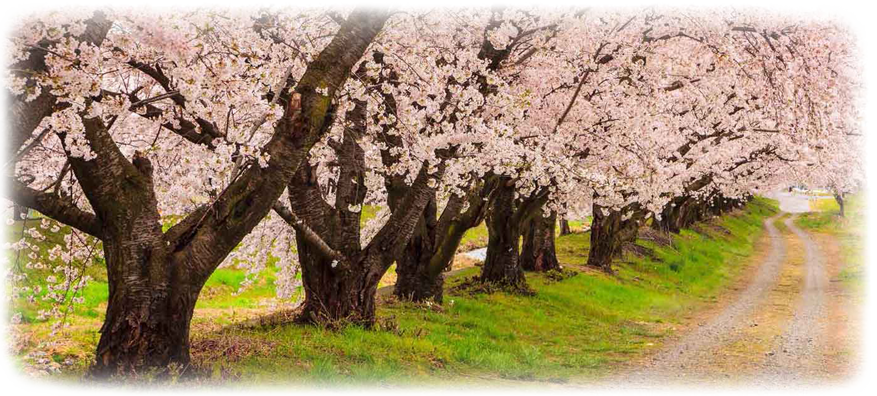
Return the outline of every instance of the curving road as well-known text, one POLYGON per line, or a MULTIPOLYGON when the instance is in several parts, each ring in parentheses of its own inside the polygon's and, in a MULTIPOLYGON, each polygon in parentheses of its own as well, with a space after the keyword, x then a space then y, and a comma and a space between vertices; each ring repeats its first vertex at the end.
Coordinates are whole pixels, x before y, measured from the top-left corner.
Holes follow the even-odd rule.
MULTIPOLYGON (((769 388, 807 385, 823 381, 827 377, 821 356, 826 332, 828 277, 819 248, 808 234, 793 224, 797 215, 793 214, 783 222, 788 232, 781 233, 774 224, 780 214, 764 221, 770 245, 769 250, 751 281, 718 312, 637 367, 607 380, 604 385, 615 388, 660 389, 682 385, 707 386, 742 384, 769 388)), ((770 197, 779 200, 781 211, 788 213, 809 212, 809 197, 797 194, 779 192, 770 197)))

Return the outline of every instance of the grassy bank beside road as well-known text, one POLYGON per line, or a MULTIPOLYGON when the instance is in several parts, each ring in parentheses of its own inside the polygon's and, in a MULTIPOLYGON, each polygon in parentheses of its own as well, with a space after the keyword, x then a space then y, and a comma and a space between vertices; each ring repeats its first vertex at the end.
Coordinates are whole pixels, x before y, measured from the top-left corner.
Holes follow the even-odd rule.
MULTIPOLYGON (((557 254, 567 274, 526 274, 535 296, 475 293, 458 286, 479 273, 479 268, 469 268, 448 279, 444 305, 400 303, 391 299, 379 303, 377 329, 350 327, 337 332, 310 326, 243 327, 235 324, 263 315, 273 300, 275 272, 270 264, 254 285, 241 294, 235 294, 244 277, 243 271, 231 268, 218 270, 208 282, 197 305, 192 330, 193 365, 212 377, 208 381, 280 382, 306 380, 323 383, 446 380, 454 378, 534 380, 560 382, 595 377, 628 360, 660 346, 662 339, 690 312, 720 294, 739 274, 761 231, 763 219, 777 212, 775 202, 758 198, 745 208, 665 239, 649 232, 615 264, 616 274, 609 275, 586 268, 590 233, 579 233, 556 238, 557 254)), ((31 307, 16 307, 26 318, 14 327, 16 342, 13 349, 22 364, 41 357, 53 361, 63 377, 78 378, 92 359, 106 303, 105 274, 91 268, 96 282, 85 290, 86 301, 68 316, 69 327, 60 341, 47 348, 39 344, 47 338, 51 324, 35 318, 40 302, 31 307), (34 350, 49 350, 47 355, 32 356, 34 350)))

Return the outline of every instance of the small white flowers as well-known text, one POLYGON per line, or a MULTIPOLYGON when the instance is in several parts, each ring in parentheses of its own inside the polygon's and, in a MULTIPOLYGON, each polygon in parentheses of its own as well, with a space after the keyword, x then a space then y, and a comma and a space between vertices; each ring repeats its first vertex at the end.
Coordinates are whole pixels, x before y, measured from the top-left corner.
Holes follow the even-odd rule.
POLYGON ((336 259, 331 262, 330 267, 334 269, 335 268, 336 268, 338 264, 338 260, 336 259))
POLYGON ((315 91, 319 94, 323 96, 329 96, 327 87, 320 87, 315 89, 315 91))
POLYGON ((359 213, 361 210, 361 204, 356 204, 358 205, 349 205, 348 208, 349 211, 355 213, 359 213))

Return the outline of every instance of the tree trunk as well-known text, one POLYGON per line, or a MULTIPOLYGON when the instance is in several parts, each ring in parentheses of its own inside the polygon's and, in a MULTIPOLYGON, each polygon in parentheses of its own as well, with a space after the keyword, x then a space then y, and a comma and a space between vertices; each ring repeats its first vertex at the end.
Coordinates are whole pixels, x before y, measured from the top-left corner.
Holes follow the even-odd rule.
POLYGON ((514 200, 514 187, 503 183, 498 188, 495 199, 487 218, 488 234, 489 232, 487 252, 480 279, 482 283, 491 283, 516 289, 526 289, 526 282, 523 270, 520 264, 519 254, 520 226, 515 215, 514 200))
POLYGON ((565 218, 561 218, 560 221, 560 236, 570 235, 572 233, 570 228, 569 221, 565 218))
MULTIPOLYGON (((407 245, 401 256, 396 259, 396 284, 393 288, 393 293, 402 300, 417 301, 433 300, 441 304, 444 284, 444 277, 440 270, 435 276, 428 266, 435 254, 437 246, 436 223, 436 209, 435 195, 433 195, 427 204, 407 245)), ((390 195, 398 195, 398 197, 392 197, 390 204, 393 210, 405 210, 399 207, 401 202, 408 189, 399 188, 400 192, 390 195)))
POLYGON ((522 268, 526 271, 546 272, 547 271, 561 269, 556 255, 554 239, 555 235, 555 227, 557 216, 556 212, 552 212, 549 217, 543 217, 541 208, 528 223, 523 232, 523 245, 520 258, 522 268))
POLYGON ((370 266, 352 263, 343 270, 336 260, 322 256, 310 243, 297 236, 297 242, 305 299, 303 310, 299 318, 299 322, 317 324, 337 329, 347 324, 355 324, 371 327, 375 319, 375 298, 378 284, 382 275, 367 273, 370 266))
POLYGON ((644 213, 635 207, 629 207, 621 211, 610 211, 605 215, 601 206, 593 204, 593 220, 591 226, 591 243, 587 265, 601 270, 608 273, 612 273, 611 263, 613 259, 621 254, 623 243, 632 242, 636 240, 640 220, 644 217, 644 213), (633 211, 629 218, 623 220, 625 211, 633 211))
POLYGON ((161 376, 168 374, 169 365, 176 364, 181 368, 189 363, 189 327, 195 304, 206 277, 189 271, 189 266, 176 260, 169 250, 161 229, 160 218, 156 209, 154 196, 146 195, 141 203, 125 202, 130 221, 123 223, 121 227, 107 227, 103 241, 107 270, 109 293, 108 304, 94 363, 89 373, 96 378, 105 378, 114 375, 133 375, 153 372, 161 376))
POLYGON ((674 197, 664 208, 661 213, 661 219, 655 219, 652 224, 653 228, 659 231, 666 232, 670 232, 678 234, 683 228, 687 227, 691 224, 693 214, 692 207, 694 202, 693 198, 686 196, 674 197))
POLYGON ((842 194, 835 194, 834 197, 839 206, 839 216, 841 217, 845 217, 845 203, 842 194))
POLYGON ((189 364, 189 330, 194 308, 203 283, 190 284, 179 279, 180 275, 171 268, 171 272, 155 280, 127 283, 110 280, 110 292, 106 315, 96 353, 96 360, 90 370, 91 375, 98 378, 105 378, 115 375, 148 374, 152 372, 164 377, 176 364, 180 370, 189 364))
POLYGON ((406 253, 412 253, 412 255, 401 258, 401 261, 397 261, 397 281, 394 288, 394 294, 400 299, 417 302, 427 301, 431 300, 440 304, 443 300, 444 274, 440 271, 437 275, 433 276, 430 270, 429 265, 433 255, 423 251, 417 252, 410 252, 411 244, 406 247, 406 253))
POLYGON ((436 252, 436 212, 435 197, 432 197, 425 210, 416 228, 403 253, 396 261, 397 282, 394 287, 394 294, 401 299, 412 301, 422 301, 433 300, 437 303, 441 303, 443 296, 444 277, 441 270, 435 276, 430 268, 430 263, 436 252))
MULTIPOLYGON (((420 221, 428 226, 422 230, 428 231, 429 240, 412 238, 401 257, 397 258, 397 281, 394 294, 401 299, 416 301, 432 300, 440 304, 443 299, 443 272, 451 266, 456 252, 466 232, 484 221, 492 196, 491 192, 496 187, 498 178, 493 176, 482 182, 465 197, 452 196, 447 203, 439 219, 435 222, 436 209, 434 201, 429 203, 420 221), (468 208, 462 212, 466 200, 469 204, 468 208)), ((393 206, 393 199, 389 199, 391 209, 393 206)))

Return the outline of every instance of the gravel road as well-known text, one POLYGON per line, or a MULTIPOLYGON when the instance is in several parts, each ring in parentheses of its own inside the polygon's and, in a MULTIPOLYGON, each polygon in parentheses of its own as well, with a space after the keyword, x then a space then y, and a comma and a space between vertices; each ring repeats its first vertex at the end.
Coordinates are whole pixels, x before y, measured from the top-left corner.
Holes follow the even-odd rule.
MULTIPOLYGON (((764 221, 770 246, 756 273, 745 287, 708 318, 686 330, 663 349, 632 369, 606 379, 601 385, 611 388, 638 389, 667 389, 682 386, 707 387, 744 385, 759 388, 781 388, 806 386, 823 381, 828 375, 821 355, 825 341, 829 281, 818 246, 807 233, 794 225, 795 214, 783 221, 788 233, 781 233, 774 224, 779 214, 764 221)), ((789 213, 809 212, 809 197, 797 194, 779 192, 771 197, 780 200, 780 210, 789 213)))
POLYGON ((701 325, 646 361, 644 365, 607 381, 610 385, 637 388, 657 388, 677 385, 681 383, 690 384, 704 383, 710 379, 710 358, 714 355, 712 348, 720 347, 736 335, 736 331, 745 327, 747 318, 759 305, 776 283, 786 256, 786 244, 774 224, 778 215, 765 220, 764 224, 770 241, 770 251, 754 278, 738 296, 736 300, 731 303, 709 321, 701 325))
POLYGON ((784 224, 804 243, 805 254, 804 283, 794 315, 779 344, 777 350, 772 352, 766 362, 762 380, 766 382, 779 381, 787 383, 804 384, 818 382, 823 376, 818 367, 817 344, 823 339, 826 323, 820 319, 826 317, 828 281, 819 250, 808 234, 796 226, 789 218, 784 224))

